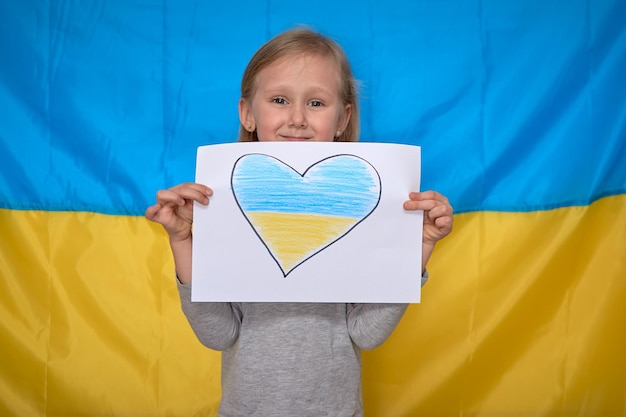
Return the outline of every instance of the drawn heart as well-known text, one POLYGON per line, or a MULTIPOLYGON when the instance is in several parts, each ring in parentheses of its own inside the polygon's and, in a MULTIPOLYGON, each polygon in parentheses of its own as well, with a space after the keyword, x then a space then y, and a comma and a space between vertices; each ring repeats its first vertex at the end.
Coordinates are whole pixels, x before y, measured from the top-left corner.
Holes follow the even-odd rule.
POLYGON ((236 201, 245 217, 280 268, 285 278, 295 268, 346 235, 374 211, 379 202, 381 194, 380 176, 373 166, 363 159, 354 155, 343 154, 331 156, 312 165, 302 174, 278 159, 266 154, 247 154, 240 157, 234 165, 231 180, 231 187, 236 201))

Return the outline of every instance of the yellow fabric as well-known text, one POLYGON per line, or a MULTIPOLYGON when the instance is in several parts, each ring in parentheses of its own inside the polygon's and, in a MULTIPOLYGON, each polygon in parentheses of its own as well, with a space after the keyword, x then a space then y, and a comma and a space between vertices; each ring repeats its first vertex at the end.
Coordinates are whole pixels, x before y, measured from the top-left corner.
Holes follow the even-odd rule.
POLYGON ((24 212, 0 210, 0 228, 2 235, 0 258, 0 341, 3 353, 0 375, 0 415, 21 417, 113 416, 178 416, 215 415, 220 394, 219 381, 219 354, 202 347, 189 327, 181 311, 167 239, 159 227, 139 217, 118 217, 87 213, 24 212))
MULTIPOLYGON (((454 234, 439 244, 429 266, 431 281, 423 288, 422 304, 411 306, 397 330, 381 348, 364 353, 364 399, 367 416, 626 416, 626 195, 602 199, 590 206, 526 213, 483 212, 457 215, 454 234)), ((215 416, 219 399, 219 354, 200 346, 181 312, 173 274, 173 264, 164 232, 142 218, 80 213, 0 210, 0 344, 3 358, 0 373, 0 416, 215 416)))
POLYGON ((368 416, 513 416, 517 417, 540 416, 626 416, 626 195, 601 199, 589 207, 574 207, 530 213, 470 213, 456 216, 454 232, 439 244, 429 266, 431 279, 423 289, 421 305, 412 305, 391 338, 381 348, 364 353, 364 401, 368 416))

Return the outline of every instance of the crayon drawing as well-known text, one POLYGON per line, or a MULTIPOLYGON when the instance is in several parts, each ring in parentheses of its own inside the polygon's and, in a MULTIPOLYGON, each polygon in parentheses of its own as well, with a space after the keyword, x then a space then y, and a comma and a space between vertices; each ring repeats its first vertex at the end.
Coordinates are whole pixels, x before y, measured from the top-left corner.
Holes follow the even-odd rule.
POLYGON ((381 179, 375 168, 367 161, 357 156, 348 154, 333 155, 318 161, 301 173, 273 156, 254 153, 243 155, 235 162, 231 177, 231 188, 236 201, 244 216, 277 264, 285 277, 298 266, 347 235, 377 208, 381 196, 381 179))

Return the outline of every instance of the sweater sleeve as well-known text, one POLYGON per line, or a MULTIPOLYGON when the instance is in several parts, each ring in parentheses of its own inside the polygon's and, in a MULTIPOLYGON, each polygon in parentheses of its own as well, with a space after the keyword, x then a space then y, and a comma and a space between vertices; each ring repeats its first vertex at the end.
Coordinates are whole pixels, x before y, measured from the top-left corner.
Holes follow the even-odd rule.
MULTIPOLYGON (((391 334, 398 324, 409 305, 397 303, 391 304, 385 304, 369 303, 367 304, 349 304, 347 314, 348 327, 351 339, 360 348, 366 350, 373 349, 381 345, 391 334)), ((421 285, 423 286, 429 278, 427 270, 421 278, 421 285)))
POLYGON ((208 348, 221 351, 232 345, 238 338, 241 325, 242 316, 241 311, 237 306, 231 303, 223 303, 191 302, 191 285, 178 283, 178 287, 182 309, 188 321, 200 342, 208 348))

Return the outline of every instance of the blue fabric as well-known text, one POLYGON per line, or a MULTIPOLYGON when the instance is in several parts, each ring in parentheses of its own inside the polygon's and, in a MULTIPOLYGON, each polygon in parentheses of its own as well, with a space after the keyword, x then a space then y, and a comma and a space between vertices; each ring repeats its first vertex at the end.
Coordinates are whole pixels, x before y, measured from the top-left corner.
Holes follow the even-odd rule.
POLYGON ((344 47, 362 84, 362 140, 422 145, 424 189, 436 189, 449 196, 458 213, 480 210, 525 211, 591 203, 601 197, 626 192, 626 4, 623 0, 571 1, 546 0, 486 1, 392 1, 367 3, 352 1, 295 4, 291 1, 254 2, 128 1, 82 3, 26 0, 0 3, 0 208, 62 210, 138 215, 154 201, 155 190, 194 179, 196 146, 233 141, 238 131, 237 105, 240 77, 249 58, 261 44, 280 31, 304 23, 338 40, 344 47))

